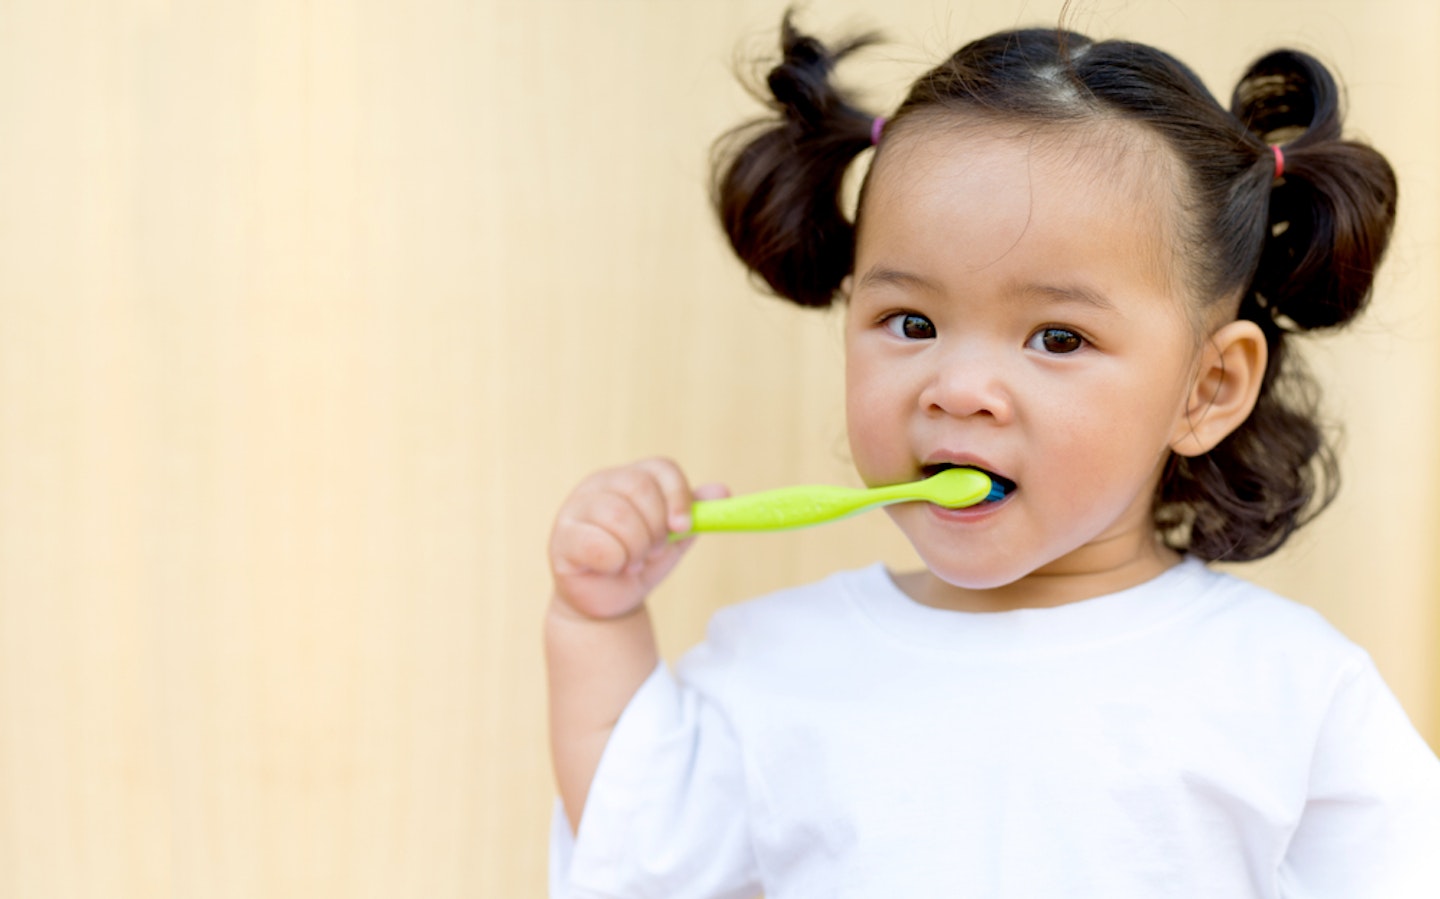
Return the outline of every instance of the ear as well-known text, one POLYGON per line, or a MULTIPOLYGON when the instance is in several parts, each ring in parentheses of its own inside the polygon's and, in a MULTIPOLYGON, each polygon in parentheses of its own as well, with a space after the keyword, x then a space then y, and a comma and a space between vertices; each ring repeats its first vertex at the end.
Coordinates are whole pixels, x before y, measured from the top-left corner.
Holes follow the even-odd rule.
POLYGON ((1213 448, 1247 419, 1256 402, 1265 371, 1268 354, 1265 338, 1257 324, 1247 320, 1237 320, 1223 326, 1213 333, 1202 350, 1183 416, 1172 436, 1170 447, 1176 453, 1185 456, 1198 456, 1213 448))

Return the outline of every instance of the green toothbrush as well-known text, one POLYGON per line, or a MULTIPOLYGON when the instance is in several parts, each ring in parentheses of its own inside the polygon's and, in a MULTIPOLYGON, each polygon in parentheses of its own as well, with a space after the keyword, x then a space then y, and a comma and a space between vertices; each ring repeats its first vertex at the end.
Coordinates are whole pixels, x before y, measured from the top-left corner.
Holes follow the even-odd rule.
POLYGON ((691 506, 692 532, 774 531, 825 523, 881 506, 902 502, 925 501, 951 508, 960 508, 1003 497, 1006 491, 982 472, 971 468, 950 468, 920 481, 866 489, 824 485, 794 486, 724 499, 699 501, 691 506))

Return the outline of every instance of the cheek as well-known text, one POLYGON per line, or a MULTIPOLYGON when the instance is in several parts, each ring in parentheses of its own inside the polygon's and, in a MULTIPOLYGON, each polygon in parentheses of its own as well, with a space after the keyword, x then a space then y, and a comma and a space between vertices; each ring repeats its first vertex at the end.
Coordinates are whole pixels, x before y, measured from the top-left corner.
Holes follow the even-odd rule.
POLYGON ((1089 402, 1055 403, 1043 426, 1051 444, 1047 454, 1054 459, 1052 487, 1079 513, 1108 494, 1122 499, 1146 483, 1166 454, 1182 405, 1183 393, 1175 383, 1148 390, 1125 389, 1113 383, 1089 402))
POLYGON ((886 434, 890 431, 885 422, 885 415, 888 410, 884 397, 877 395, 875 391, 855 387, 847 390, 846 401, 846 419, 847 431, 853 454, 857 463, 862 464, 878 451, 886 434))
POLYGON ((877 403, 883 399, 887 379, 881 376, 879 361, 875 359, 873 353, 867 353, 863 345, 858 347, 851 341, 847 341, 845 357, 845 393, 847 414, 861 417, 874 414, 877 410, 877 403))
POLYGON ((879 377, 861 356, 847 358, 845 403, 847 431, 853 462, 864 480, 891 479, 896 475, 888 470, 898 464, 895 460, 903 456, 903 464, 908 464, 904 420, 905 404, 896 386, 898 379, 891 377, 879 377))

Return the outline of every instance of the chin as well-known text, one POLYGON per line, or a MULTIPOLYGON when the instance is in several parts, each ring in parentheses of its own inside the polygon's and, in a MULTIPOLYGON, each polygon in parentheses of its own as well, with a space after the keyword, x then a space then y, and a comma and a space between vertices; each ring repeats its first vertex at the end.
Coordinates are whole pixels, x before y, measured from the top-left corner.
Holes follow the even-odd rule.
POLYGON ((1020 580, 1033 571, 1033 566, 1028 567, 1012 558, 993 558, 985 560, 959 560, 951 558, 935 558, 916 547, 925 566, 933 576, 954 587, 972 591, 992 590, 1008 586, 1020 580))

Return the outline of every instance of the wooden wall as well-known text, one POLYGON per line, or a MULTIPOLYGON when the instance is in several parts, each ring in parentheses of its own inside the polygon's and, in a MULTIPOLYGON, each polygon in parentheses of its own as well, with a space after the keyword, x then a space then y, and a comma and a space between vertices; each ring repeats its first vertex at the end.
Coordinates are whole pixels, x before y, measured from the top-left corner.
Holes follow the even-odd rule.
MULTIPOLYGON (((707 143, 754 108, 730 75, 737 51, 769 49, 783 3, 772 0, 307 0, 0 0, 0 898, 541 896, 550 795, 538 627, 548 591, 543 548, 550 515, 570 484, 593 467, 661 452, 740 491, 805 481, 854 482, 845 460, 837 319, 788 309, 758 294, 727 255, 705 204, 707 143)), ((1372 314, 1352 332, 1315 347, 1333 415, 1347 425, 1345 494, 1324 520, 1252 575, 1314 605, 1371 651, 1420 728, 1440 743, 1440 475, 1440 333, 1436 147, 1440 145, 1440 10, 1426 0, 1076 2, 1080 29, 1156 42, 1192 62, 1223 96, 1251 57, 1290 41, 1321 52, 1347 78, 1354 127, 1390 154, 1403 179, 1402 225, 1372 314)), ((682 651, 718 604, 879 557, 904 565, 910 553, 881 515, 795 535, 707 540, 654 602, 667 654, 682 651)), ((802 21, 825 33, 876 26, 893 40, 851 69, 880 111, 892 107, 913 75, 967 38, 1016 23, 1054 23, 1059 2, 811 2, 802 21)))

